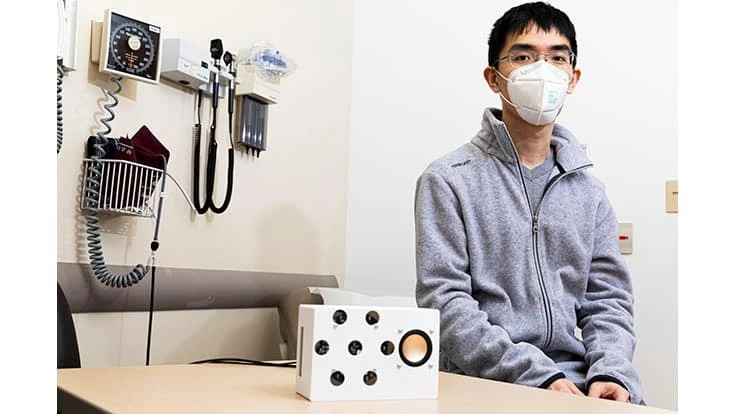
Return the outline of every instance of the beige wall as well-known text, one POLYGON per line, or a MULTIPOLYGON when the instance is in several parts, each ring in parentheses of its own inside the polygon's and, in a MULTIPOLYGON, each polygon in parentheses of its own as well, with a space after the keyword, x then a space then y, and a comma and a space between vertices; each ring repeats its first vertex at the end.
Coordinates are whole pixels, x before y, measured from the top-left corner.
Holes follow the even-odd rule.
MULTIPOLYGON (((113 88, 107 75, 100 76, 95 64, 89 64, 90 22, 101 21, 106 7, 162 27, 163 38, 182 38, 207 51, 211 38, 221 38, 225 49, 235 53, 257 41, 269 41, 297 63, 298 70, 282 81, 281 101, 269 108, 267 150, 257 159, 236 150, 234 189, 230 207, 223 215, 195 215, 174 183, 168 182, 161 224, 157 262, 160 266, 293 273, 332 274, 342 283, 345 260, 345 236, 352 42, 352 2, 337 0, 308 1, 294 0, 214 0, 195 8, 192 3, 169 0, 149 1, 105 1, 79 0, 78 70, 65 76, 63 85, 64 143, 58 158, 57 252, 59 262, 87 262, 84 213, 80 211, 81 173, 85 139, 100 130, 106 96, 98 85, 113 88)), ((110 136, 131 135, 145 124, 170 151, 169 173, 191 194, 193 144, 191 131, 195 120, 195 93, 166 83, 152 85, 125 81, 110 136)), ((102 219, 103 247, 106 263, 132 265, 147 261, 154 225, 151 219, 119 217, 102 219)), ((121 335, 126 315, 75 315, 84 360, 98 336, 120 337, 109 344, 125 355, 125 344, 145 344, 145 324, 121 335)), ((252 320, 251 329, 273 333, 273 313, 246 309, 220 326, 223 339, 242 327, 241 318, 252 320)), ((224 196, 228 144, 226 103, 221 101, 218 110, 218 205, 224 196)), ((142 359, 87 355, 86 359, 98 366, 142 359)), ((184 326, 172 321, 167 338, 171 341, 183 340, 184 326)), ((203 109, 203 131, 207 130, 209 119, 206 100, 203 109)), ((197 358, 196 347, 189 343, 191 354, 179 355, 180 359, 197 358)), ((188 340, 211 341, 214 331, 197 340, 193 334, 188 340)), ((255 358, 274 355, 259 351, 247 356, 255 358)), ((176 342, 160 345, 158 349, 176 348, 176 342)), ((263 342, 273 344, 272 334, 263 342)), ((250 345, 258 350, 264 343, 250 345)), ((192 317, 181 312, 180 318, 192 317)))

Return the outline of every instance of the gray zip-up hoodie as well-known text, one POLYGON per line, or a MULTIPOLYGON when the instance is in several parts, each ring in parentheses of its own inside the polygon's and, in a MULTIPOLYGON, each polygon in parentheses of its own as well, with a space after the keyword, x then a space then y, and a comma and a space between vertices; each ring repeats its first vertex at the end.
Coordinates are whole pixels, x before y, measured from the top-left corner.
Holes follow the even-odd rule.
POLYGON ((440 355, 442 370, 543 388, 565 376, 584 391, 594 381, 612 381, 626 387, 633 403, 643 403, 639 378, 632 364, 635 347, 632 286, 629 273, 617 247, 617 219, 601 183, 588 172, 591 163, 571 133, 560 125, 554 126, 551 142, 559 171, 550 180, 536 212, 531 209, 520 168, 518 156, 498 109, 485 109, 481 129, 471 141, 430 164, 417 181, 415 205, 417 282, 416 295, 418 306, 439 309, 441 318, 440 355), (581 329, 582 341, 573 334, 576 327, 581 329))

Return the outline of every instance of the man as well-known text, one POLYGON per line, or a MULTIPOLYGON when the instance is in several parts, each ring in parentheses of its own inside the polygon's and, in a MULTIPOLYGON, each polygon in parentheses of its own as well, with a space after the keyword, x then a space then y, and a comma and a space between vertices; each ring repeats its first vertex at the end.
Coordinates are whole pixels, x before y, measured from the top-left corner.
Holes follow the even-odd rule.
POLYGON ((481 130, 466 144, 430 164, 417 181, 415 205, 417 271, 416 297, 419 306, 439 309, 441 317, 440 359, 442 370, 593 397, 643 403, 640 382, 632 363, 635 346, 633 323, 633 296, 630 275, 617 247, 617 219, 601 183, 590 174, 592 164, 570 131, 554 122, 568 94, 573 93, 582 73, 576 68, 577 46, 574 26, 565 13, 545 3, 535 2, 511 8, 495 23, 488 41, 488 65, 483 74, 492 91, 501 95, 502 109, 485 109, 481 130))

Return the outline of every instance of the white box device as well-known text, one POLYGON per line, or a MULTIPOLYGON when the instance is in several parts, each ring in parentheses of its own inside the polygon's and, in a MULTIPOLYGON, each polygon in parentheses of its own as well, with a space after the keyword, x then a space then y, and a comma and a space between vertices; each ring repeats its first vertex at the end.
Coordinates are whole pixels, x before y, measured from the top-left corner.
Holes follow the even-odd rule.
POLYGON ((191 44, 181 39, 175 38, 163 39, 162 53, 161 76, 188 87, 197 90, 200 85, 207 84, 210 78, 209 61, 210 63, 209 55, 207 50, 197 48, 191 44))
POLYGON ((268 80, 258 74, 253 66, 240 63, 237 66, 237 77, 240 83, 236 85, 235 95, 246 95, 253 96, 268 104, 274 104, 278 103, 280 95, 280 80, 268 80))
POLYGON ((300 305, 299 312, 297 346, 297 369, 296 392, 312 401, 428 399, 436 399, 438 394, 439 328, 439 311, 432 309, 405 307, 314 305, 300 305))

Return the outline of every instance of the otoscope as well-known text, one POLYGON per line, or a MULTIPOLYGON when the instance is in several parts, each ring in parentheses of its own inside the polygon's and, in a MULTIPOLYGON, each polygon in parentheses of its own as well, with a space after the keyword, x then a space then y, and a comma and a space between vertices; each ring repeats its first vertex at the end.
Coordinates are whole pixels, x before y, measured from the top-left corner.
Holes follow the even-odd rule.
POLYGON ((217 110, 219 98, 219 81, 220 59, 223 54, 223 45, 221 39, 213 39, 210 43, 210 50, 216 70, 214 72, 212 92, 212 105, 213 111, 210 132, 207 161, 206 188, 206 193, 211 202, 211 195, 214 190, 214 182, 216 167, 217 146, 216 139, 216 132, 217 110))
POLYGON ((235 75, 236 73, 233 69, 233 55, 228 51, 224 52, 223 60, 228 68, 228 72, 233 78, 229 80, 228 101, 229 127, 229 132, 231 143, 232 141, 232 137, 234 105, 235 85, 235 75))

